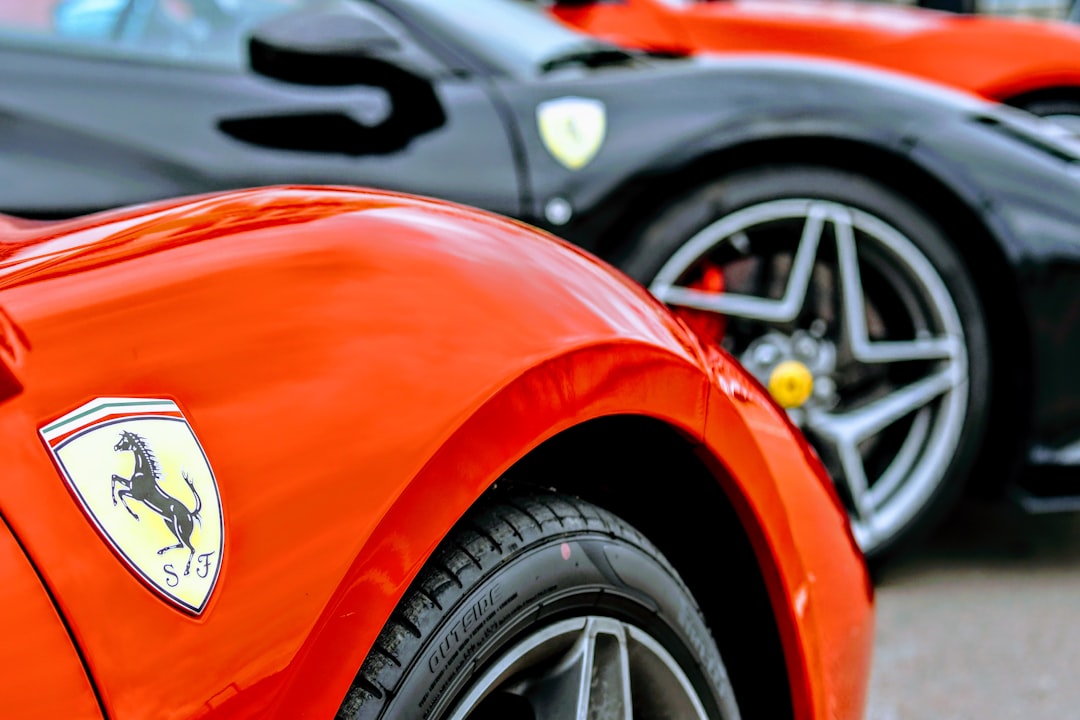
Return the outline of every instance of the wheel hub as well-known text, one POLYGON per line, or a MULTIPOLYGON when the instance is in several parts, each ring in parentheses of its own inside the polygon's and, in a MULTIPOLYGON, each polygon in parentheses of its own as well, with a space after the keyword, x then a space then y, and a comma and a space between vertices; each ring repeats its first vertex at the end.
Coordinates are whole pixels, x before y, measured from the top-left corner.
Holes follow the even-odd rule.
POLYGON ((789 411, 795 421, 800 422, 798 410, 805 408, 830 409, 838 403, 834 374, 836 367, 836 348, 834 343, 824 338, 824 323, 816 321, 810 331, 798 330, 788 334, 773 330, 751 342, 739 359, 747 370, 760 380, 779 404, 789 411))

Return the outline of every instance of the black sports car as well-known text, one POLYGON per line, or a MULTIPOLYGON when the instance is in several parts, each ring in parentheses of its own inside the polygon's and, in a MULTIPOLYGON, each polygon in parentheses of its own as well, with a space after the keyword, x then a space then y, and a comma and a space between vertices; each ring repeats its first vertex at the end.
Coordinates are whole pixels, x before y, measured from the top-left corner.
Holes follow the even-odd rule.
POLYGON ((1069 471, 1080 462, 1080 374, 1073 369, 1080 344, 1080 145, 1031 116, 920 82, 846 66, 761 57, 719 59, 654 57, 631 53, 573 33, 522 0, 354 0, 314 3, 261 0, 66 0, 51 8, 22 2, 7 11, 0 60, 0 210, 29 217, 57 217, 168 196, 250 185, 315 182, 369 185, 443 197, 510 215, 555 232, 622 267, 740 359, 768 388, 820 450, 850 511, 856 536, 872 561, 881 559, 941 517, 970 475, 979 490, 1012 491, 1032 510, 1068 507, 1080 493, 1069 471))

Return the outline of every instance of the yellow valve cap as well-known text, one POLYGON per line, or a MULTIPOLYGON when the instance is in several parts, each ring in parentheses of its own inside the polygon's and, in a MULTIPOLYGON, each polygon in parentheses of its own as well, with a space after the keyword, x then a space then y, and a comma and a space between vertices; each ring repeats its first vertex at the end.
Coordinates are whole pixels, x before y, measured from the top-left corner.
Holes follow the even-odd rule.
POLYGON ((769 378, 768 388, 775 400, 784 408, 797 408, 804 404, 812 394, 814 381, 812 373, 804 364, 793 360, 788 360, 776 365, 769 378))

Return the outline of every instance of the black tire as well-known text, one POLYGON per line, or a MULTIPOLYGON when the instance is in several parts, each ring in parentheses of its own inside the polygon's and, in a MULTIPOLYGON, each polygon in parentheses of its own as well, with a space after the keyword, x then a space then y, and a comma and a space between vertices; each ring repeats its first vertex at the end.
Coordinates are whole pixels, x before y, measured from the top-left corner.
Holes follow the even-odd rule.
MULTIPOLYGON (((694 601, 672 567, 645 538, 612 514, 580 500, 560 495, 517 495, 471 510, 437 549, 408 590, 365 661, 337 717, 344 719, 451 717, 456 705, 471 700, 488 673, 513 660, 522 642, 589 621, 627 629, 628 637, 647 637, 674 660, 709 718, 739 718, 723 661, 694 601)), ((484 687, 492 693, 468 714, 469 719, 563 717, 563 713, 535 714, 522 710, 522 696, 510 693, 506 684, 484 687)), ((650 717, 638 704, 671 706, 659 686, 633 692, 635 717, 650 717)), ((554 658, 515 674, 520 688, 553 665, 554 658)), ((550 701, 537 680, 528 688, 540 702, 550 701)))
MULTIPOLYGON (((957 502, 984 435, 989 406, 992 372, 986 321, 973 281, 959 254, 934 220, 902 196, 869 177, 831 168, 789 165, 744 170, 706 184, 662 208, 639 228, 622 268, 675 307, 679 303, 678 289, 692 286, 692 269, 670 280, 709 239, 708 232, 728 232, 740 218, 797 203, 799 199, 839 208, 864 225, 855 229, 856 264, 864 275, 872 271, 896 281, 896 299, 903 291, 903 273, 910 270, 912 287, 925 280, 927 293, 944 308, 938 315, 952 317, 964 338, 963 371, 966 375, 966 401, 949 399, 949 418, 961 418, 947 427, 953 448, 947 454, 930 440, 925 444, 928 466, 915 465, 909 475, 896 486, 896 471, 888 475, 887 445, 881 443, 880 458, 865 458, 864 470, 881 467, 890 485, 875 486, 883 493, 895 484, 895 506, 882 505, 878 517, 863 521, 868 529, 859 543, 875 569, 934 527, 957 502), (867 226, 876 229, 886 241, 863 232, 867 226), (916 256, 924 258, 933 269, 929 273, 916 256), (865 267, 869 257, 876 264, 871 268, 865 267), (895 245, 904 253, 891 254, 895 245), (907 242, 895 241, 896 232, 907 242), (895 528, 883 526, 895 519, 895 528), (902 485, 917 480, 919 485, 902 485)), ((757 366, 747 354, 757 340, 774 332, 794 338, 811 326, 820 334, 823 328, 802 317, 786 324, 727 317, 722 333, 730 336, 731 350, 768 387, 767 365, 757 366)), ((766 262, 757 249, 775 246, 779 224, 746 227, 741 261, 766 262)), ((916 323, 930 321, 901 317, 914 300, 878 300, 882 318, 896 317, 896 326, 911 324, 912 343, 916 342, 916 323)), ((735 232, 703 251, 700 261, 722 265, 735 251, 735 232)), ((835 477, 840 471, 839 460, 806 423, 801 423, 835 477)), ((842 303, 837 303, 835 328, 829 327, 819 341, 841 348, 842 303)), ((871 293, 885 294, 887 283, 864 281, 865 309, 872 300, 871 293)), ((840 260, 834 259, 832 272, 832 288, 843 287, 840 260)), ((838 243, 837 225, 820 236, 819 253, 830 247, 828 233, 838 243)), ((856 402, 854 392, 847 401, 839 379, 831 403, 856 402)), ((887 373, 914 373, 914 364, 907 362, 888 367, 887 373)), ((819 266, 815 264, 811 292, 827 294, 819 285, 819 266)), ((907 448, 898 428, 891 428, 893 446, 907 448)), ((794 418, 809 418, 815 410, 808 405, 792 413, 794 418)), ((884 366, 864 364, 862 371, 885 374, 884 366)), ((852 493, 844 497, 854 521, 857 517, 852 493)), ((708 312, 683 310, 685 315, 711 317, 708 312)), ((713 325, 698 323, 696 329, 709 334, 713 325)), ((860 371, 857 362, 844 372, 851 374, 860 371)), ((936 311, 931 308, 925 315, 932 320, 936 311)), ((792 251, 788 268, 795 267, 792 251)), ((928 372, 940 366, 927 363, 928 372)), ((951 389, 945 398, 957 398, 951 389)), ((839 258, 839 243, 832 252, 839 258)))

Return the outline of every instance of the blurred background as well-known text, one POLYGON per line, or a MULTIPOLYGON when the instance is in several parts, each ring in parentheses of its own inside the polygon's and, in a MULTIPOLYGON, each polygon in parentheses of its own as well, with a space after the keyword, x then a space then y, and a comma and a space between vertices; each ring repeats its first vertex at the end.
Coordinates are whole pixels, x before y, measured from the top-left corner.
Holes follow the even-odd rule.
POLYGON ((1080 597, 1080 517, 1074 515, 1024 516, 1007 507, 969 503, 920 550, 884 570, 877 582, 877 635, 867 720, 898 720, 906 718, 933 718, 944 720, 1076 717, 1080 703, 1080 683, 1075 682, 1075 656, 1080 644, 1080 628, 1075 621, 1076 598, 1080 597))

